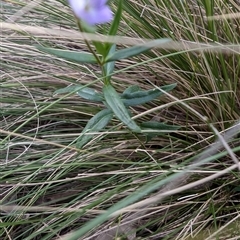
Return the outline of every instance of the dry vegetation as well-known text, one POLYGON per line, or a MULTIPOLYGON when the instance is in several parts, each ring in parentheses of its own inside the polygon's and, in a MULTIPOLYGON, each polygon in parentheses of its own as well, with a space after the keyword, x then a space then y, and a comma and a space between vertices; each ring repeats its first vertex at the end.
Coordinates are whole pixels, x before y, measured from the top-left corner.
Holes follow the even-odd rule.
MULTIPOLYGON (((239 1, 228 0, 162 1, 153 0, 125 1, 121 25, 118 36, 130 36, 129 42, 124 42, 124 46, 131 45, 136 39, 151 39, 167 37, 184 44, 185 48, 180 50, 156 49, 134 58, 117 62, 113 80, 116 90, 121 91, 130 85, 138 85, 145 89, 177 82, 177 87, 171 93, 152 102, 132 109, 137 121, 151 119, 182 127, 177 131, 160 135, 147 142, 143 135, 130 132, 115 118, 104 132, 96 133, 94 139, 82 149, 76 149, 75 143, 88 120, 101 109, 101 105, 84 100, 75 95, 54 95, 55 90, 75 83, 88 84, 101 92, 102 84, 98 67, 71 62, 47 54, 37 50, 36 45, 41 45, 64 49, 86 50, 83 40, 79 38, 74 18, 65 1, 22 1, 10 0, 1 2, 1 41, 0 150, 0 240, 31 240, 70 239, 65 234, 81 229, 87 225, 90 230, 80 236, 84 239, 112 240, 119 235, 126 234, 125 239, 201 239, 240 239, 240 178, 236 162, 240 160, 240 46, 239 1), (227 132, 238 120, 227 146, 222 146, 229 136, 228 132, 220 142, 220 147, 215 146, 205 155, 212 143, 218 139, 216 135, 227 132), (191 49, 188 44, 196 42, 219 45, 218 52, 213 49, 206 51, 191 49), (184 172, 191 161, 198 161, 206 160, 205 164, 184 172), (213 21, 206 17, 219 14, 228 16, 213 21), (123 209, 137 202, 141 205, 137 208, 123 209), (195 187, 187 188, 187 184, 199 181, 195 187), (214 174, 222 173, 227 169, 226 173, 214 179, 214 174), (176 193, 167 192, 175 188, 180 190, 176 193), (158 197, 157 201, 150 202, 154 196, 158 197), (181 191, 180 186, 186 186, 181 191)), ((112 1, 112 9, 116 9, 117 1, 112 1)))

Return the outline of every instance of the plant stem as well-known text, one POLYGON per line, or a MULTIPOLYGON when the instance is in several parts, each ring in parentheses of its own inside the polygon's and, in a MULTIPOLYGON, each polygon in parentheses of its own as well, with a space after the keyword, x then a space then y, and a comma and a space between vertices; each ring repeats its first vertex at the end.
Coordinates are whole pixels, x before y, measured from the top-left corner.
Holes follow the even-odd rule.
MULTIPOLYGON (((109 83, 110 82, 106 77, 106 73, 102 62, 100 58, 99 57, 92 48, 88 41, 85 38, 84 41, 86 44, 90 52, 93 54, 97 61, 99 65, 100 67, 101 65, 102 75, 104 79, 104 83, 105 85, 109 83)), ((77 23, 78 27, 81 32, 84 32, 81 25, 80 21, 78 19, 77 23)))
MULTIPOLYGON (((98 56, 92 48, 88 41, 85 39, 84 40, 84 41, 86 44, 90 52, 93 54, 97 61, 100 66, 102 66, 102 62, 98 56)), ((77 20, 77 24, 80 31, 83 32, 84 32, 82 28, 81 24, 79 20, 77 20)))

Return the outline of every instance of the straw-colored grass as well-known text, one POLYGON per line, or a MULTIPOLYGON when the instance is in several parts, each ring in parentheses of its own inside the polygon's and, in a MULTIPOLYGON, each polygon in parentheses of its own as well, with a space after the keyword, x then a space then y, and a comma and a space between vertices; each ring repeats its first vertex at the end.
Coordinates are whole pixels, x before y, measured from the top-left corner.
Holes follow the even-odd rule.
MULTIPOLYGON (((124 9, 118 37, 107 40, 118 43, 118 49, 151 39, 168 37, 173 39, 177 45, 154 49, 137 57, 117 62, 115 71, 112 77, 115 88, 120 92, 130 85, 139 85, 143 90, 177 82, 177 87, 168 94, 148 104, 131 108, 136 120, 153 120, 181 126, 177 131, 160 135, 147 142, 143 135, 132 133, 116 119, 109 124, 104 132, 95 133, 93 140, 82 149, 76 149, 75 143, 89 119, 104 106, 80 98, 76 95, 54 95, 54 91, 71 84, 88 84, 100 92, 103 86, 98 66, 75 63, 52 56, 37 50, 36 45, 41 45, 64 49, 79 50, 87 50, 83 40, 83 36, 78 34, 74 18, 66 1, 22 1, 10 0, 1 2, 1 36, 0 153, 0 239, 6 240, 95 239, 109 239, 125 234, 127 239, 240 239, 239 224, 240 190, 239 172, 237 162, 240 158, 240 123, 234 127, 229 140, 228 130, 240 119, 240 46, 239 1, 230 0, 160 1, 155 0, 124 1, 124 9), (218 142, 219 148, 215 147, 209 152, 211 144, 218 139, 216 135, 226 133, 218 142), (197 167, 191 167, 191 161, 206 161, 197 167), (195 182, 197 186, 188 185, 195 182), (131 221, 126 226, 126 220, 131 221), (202 44, 206 44, 207 51, 202 44)), ((112 1, 111 6, 115 12, 118 1, 112 1)), ((104 32, 107 26, 101 27, 100 32, 104 32)), ((99 36, 88 35, 92 39, 99 36)))

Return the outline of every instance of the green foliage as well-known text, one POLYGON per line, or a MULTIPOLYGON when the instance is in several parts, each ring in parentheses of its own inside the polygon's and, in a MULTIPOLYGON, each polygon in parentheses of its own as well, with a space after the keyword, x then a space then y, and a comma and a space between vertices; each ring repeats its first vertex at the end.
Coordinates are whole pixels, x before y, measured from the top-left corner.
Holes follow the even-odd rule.
POLYGON ((120 97, 113 87, 109 84, 103 87, 103 91, 104 97, 108 107, 112 110, 118 119, 128 126, 128 128, 135 132, 141 132, 141 130, 139 126, 132 120, 129 114, 120 97))
POLYGON ((134 93, 135 92, 137 92, 141 90, 141 88, 137 85, 132 85, 130 86, 124 90, 123 94, 122 95, 122 96, 134 93))
POLYGON ((82 133, 77 142, 76 145, 79 148, 81 148, 87 143, 95 136, 93 135, 86 135, 86 133, 89 133, 101 131, 103 129, 104 129, 111 119, 112 119, 113 115, 112 111, 109 109, 105 109, 96 114, 90 119, 85 127, 82 132, 82 133))
MULTIPOLYGON (((103 93, 100 93, 93 89, 79 84, 77 85, 72 85, 55 91, 55 94, 74 93, 76 92, 79 96, 87 100, 95 102, 101 102, 111 109, 101 111, 98 113, 91 119, 89 121, 82 133, 83 137, 81 136, 77 144, 77 148, 82 148, 86 143, 92 139, 92 136, 86 136, 84 135, 87 130, 91 131, 93 128, 93 131, 102 130, 109 123, 110 119, 110 113, 115 113, 116 117, 129 127, 128 128, 136 132, 141 132, 141 130, 131 118, 129 114, 127 107, 132 106, 140 105, 151 101, 164 94, 160 89, 153 89, 146 91, 141 90, 139 86, 135 85, 128 87, 120 96, 111 85, 105 85, 103 89, 103 93), (97 125, 98 120, 100 128, 98 130, 97 125), (106 118, 104 118, 104 114, 106 114, 106 118)), ((159 130, 168 129, 168 131, 175 130, 179 128, 175 126, 169 126, 163 123, 147 122, 145 123, 140 123, 144 130, 145 129, 156 131, 155 133, 150 133, 145 134, 148 140, 158 135, 157 131, 159 130)), ((175 88, 176 84, 164 85, 161 89, 168 92, 175 88)), ((110 68, 114 68, 111 65, 110 68)), ((111 62, 106 64, 111 64, 111 62)))
POLYGON ((136 56, 149 50, 155 47, 158 47, 162 45, 163 44, 171 42, 171 40, 169 39, 157 39, 152 41, 151 41, 148 43, 143 44, 138 46, 135 46, 117 51, 113 53, 108 55, 105 60, 105 62, 114 61, 129 58, 135 56, 136 56))
MULTIPOLYGON (((132 87, 134 88, 129 88, 129 90, 124 92, 121 97, 123 102, 126 106, 134 106, 143 104, 151 101, 155 99, 164 94, 160 89, 153 89, 145 91, 139 89, 138 91, 136 86, 136 88, 132 87), (132 92, 129 92, 130 91, 132 92)), ((170 91, 176 87, 176 84, 170 84, 172 85, 168 85, 161 87, 161 89, 167 92, 170 91)))
POLYGON ((97 63, 97 61, 93 55, 93 54, 85 52, 81 52, 65 50, 51 48, 41 47, 43 46, 38 46, 36 47, 40 50, 64 59, 76 62, 83 63, 97 63))
POLYGON ((165 134, 172 131, 177 130, 181 127, 177 126, 167 125, 169 124, 153 121, 147 121, 149 122, 144 122, 140 124, 141 129, 144 130, 150 130, 150 132, 148 133, 146 133, 146 142, 149 142, 152 138, 157 136, 160 135, 165 134), (162 131, 163 130, 165 131, 162 131))
MULTIPOLYGON (((161 90, 157 88, 146 91, 141 90, 134 86, 130 87, 120 96, 118 94, 111 84, 111 76, 114 72, 115 65, 115 61, 125 58, 138 55, 158 45, 169 41, 169 39, 157 39, 141 46, 137 46, 116 51, 116 44, 112 44, 109 50, 106 49, 104 54, 102 51, 103 58, 105 56, 102 74, 104 78, 103 94, 100 94, 93 89, 88 87, 79 85, 66 87, 55 92, 56 93, 71 93, 76 92, 81 97, 87 100, 106 103, 107 105, 121 122, 122 122, 130 129, 134 132, 140 133, 141 131, 140 127, 132 120, 126 107, 140 105, 151 101, 164 94, 161 90)), ((99 61, 94 54, 83 53, 39 47, 44 51, 72 61, 83 62, 85 58, 87 63, 95 63, 99 61), (92 60, 95 59, 95 62, 92 60)), ((84 130, 85 131, 89 128, 94 130, 102 130, 107 125, 110 120, 110 114, 108 111, 106 118, 103 118, 105 111, 99 113, 89 121, 84 130), (94 124, 99 121, 99 129, 94 124)), ((120 21, 121 9, 121 5, 112 24, 109 34, 114 34, 116 31, 120 21)), ((83 147, 88 141, 92 139, 91 136, 85 136, 78 141, 77 146, 79 148, 83 147)), ((169 91, 176 87, 176 84, 162 86, 162 90, 169 91)), ((89 44, 87 44, 91 53, 92 50, 89 44)), ((98 48, 95 43, 97 50, 101 52, 98 48)))
POLYGON ((120 20, 121 22, 122 14, 123 0, 120 0, 118 1, 117 10, 114 16, 114 20, 113 20, 109 29, 109 30, 108 34, 111 35, 115 36, 116 35, 119 28, 120 20))
POLYGON ((83 85, 77 84, 79 85, 71 85, 61 89, 56 90, 55 93, 56 94, 73 93, 77 92, 78 95, 83 98, 87 100, 98 102, 102 102, 104 98, 103 99, 103 95, 99 93, 95 90, 92 88, 87 87, 83 85))
MULTIPOLYGON (((112 73, 113 74, 115 66, 115 61, 110 61, 112 62, 108 62, 104 64, 104 68, 107 81, 110 81, 111 77, 112 73)), ((116 44, 113 44, 110 48, 109 53, 107 54, 111 54, 115 52, 116 50, 116 44)))

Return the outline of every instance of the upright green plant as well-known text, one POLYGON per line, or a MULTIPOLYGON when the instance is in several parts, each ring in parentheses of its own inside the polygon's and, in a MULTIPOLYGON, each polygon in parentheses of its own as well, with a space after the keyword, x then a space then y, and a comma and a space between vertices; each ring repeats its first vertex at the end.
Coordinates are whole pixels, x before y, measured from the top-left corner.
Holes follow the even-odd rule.
MULTIPOLYGON (((88 100, 103 103, 105 108, 92 117, 87 124, 77 142, 77 147, 81 148, 91 140, 93 136, 87 133, 99 131, 103 130, 114 116, 114 115, 133 132, 139 133, 143 130, 150 130, 155 131, 168 128, 170 130, 178 128, 175 126, 169 126, 162 123, 152 121, 145 123, 137 123, 132 119, 129 107, 146 103, 155 99, 163 94, 161 90, 169 91, 175 88, 176 84, 165 85, 161 89, 157 88, 145 91, 136 86, 129 86, 122 94, 118 94, 113 85, 111 77, 114 73, 115 61, 136 56, 164 43, 172 41, 166 37, 148 42, 144 44, 123 49, 117 51, 116 44, 93 41, 84 40, 89 50, 89 53, 76 51, 71 51, 38 46, 38 49, 68 60, 80 63, 98 64, 101 70, 101 77, 104 85, 101 94, 86 85, 69 86, 63 89, 56 91, 56 93, 71 93, 76 92, 81 97, 88 100)), ((97 31, 96 24, 108 22, 112 20, 112 13, 105 0, 97 1, 72 1, 69 2, 77 18, 77 23, 78 27, 81 32, 94 33, 97 31)), ((120 0, 117 11, 109 29, 108 35, 116 35, 122 14, 122 7, 123 1, 120 0)))

